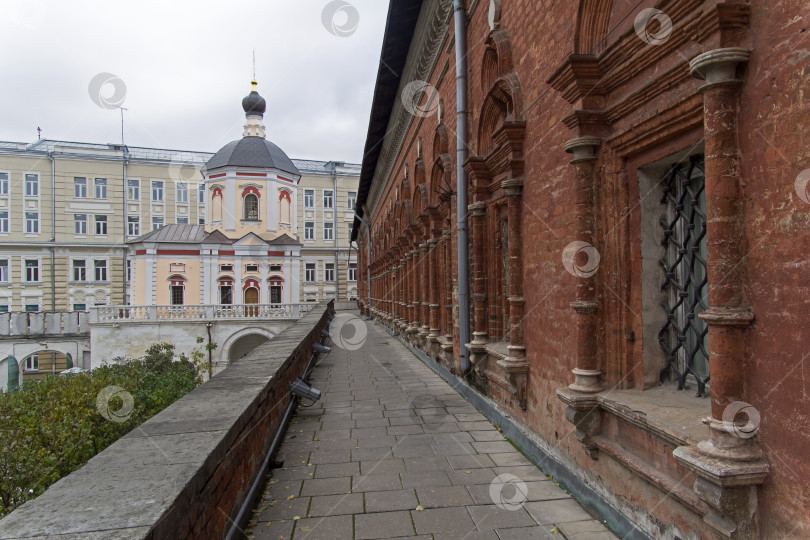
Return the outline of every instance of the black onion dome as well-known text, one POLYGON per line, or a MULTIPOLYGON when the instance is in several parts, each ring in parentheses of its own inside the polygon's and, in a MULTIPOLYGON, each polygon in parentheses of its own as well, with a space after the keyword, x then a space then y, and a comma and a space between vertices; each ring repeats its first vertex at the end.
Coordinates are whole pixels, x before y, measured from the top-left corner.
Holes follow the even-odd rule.
POLYGON ((263 116, 266 110, 266 102, 264 98, 260 96, 258 92, 255 89, 255 82, 253 88, 249 95, 243 98, 242 103, 243 109, 247 115, 256 115, 263 116))

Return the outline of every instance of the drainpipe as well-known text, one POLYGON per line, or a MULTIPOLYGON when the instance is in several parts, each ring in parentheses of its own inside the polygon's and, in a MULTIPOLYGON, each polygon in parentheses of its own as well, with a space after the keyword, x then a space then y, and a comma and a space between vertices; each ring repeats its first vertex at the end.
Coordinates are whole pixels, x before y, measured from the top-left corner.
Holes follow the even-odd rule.
POLYGON ((339 236, 337 224, 337 214, 338 208, 337 201, 338 199, 337 194, 336 171, 337 164, 332 161, 333 198, 333 220, 334 242, 335 249, 334 256, 334 266, 335 272, 334 276, 335 286, 335 301, 339 302, 339 281, 338 258, 338 240, 339 236))
POLYGON ((457 246, 459 322, 459 336, 460 368, 463 373, 470 371, 470 362, 466 344, 470 341, 469 334, 469 276, 467 214, 467 184, 466 173, 462 165, 466 160, 467 121, 466 100, 466 12, 462 0, 454 0, 455 43, 456 65, 457 121, 456 125, 457 137, 457 161, 456 165, 457 179, 457 246))
POLYGON ((128 204, 127 195, 128 191, 127 180, 127 159, 128 153, 127 148, 123 143, 123 124, 122 127, 122 159, 123 181, 123 280, 122 305, 127 305, 127 296, 128 286, 127 273, 128 251, 127 243, 128 235, 128 204))
POLYGON ((55 295, 56 291, 55 274, 55 244, 56 240, 55 235, 56 230, 55 221, 55 216, 56 212, 55 203, 56 198, 55 193, 55 159, 53 151, 48 154, 51 164, 51 212, 52 232, 50 241, 52 244, 50 248, 51 284, 51 292, 52 296, 51 309, 52 313, 56 311, 56 300, 55 295))

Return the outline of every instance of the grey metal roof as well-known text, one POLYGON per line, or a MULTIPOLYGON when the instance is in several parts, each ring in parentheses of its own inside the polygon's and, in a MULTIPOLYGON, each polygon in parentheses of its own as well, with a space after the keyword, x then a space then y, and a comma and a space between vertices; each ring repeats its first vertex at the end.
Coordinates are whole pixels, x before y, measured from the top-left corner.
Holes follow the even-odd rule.
POLYGON ((169 224, 141 236, 127 243, 153 242, 174 243, 200 243, 206 238, 205 225, 177 224, 169 224))
POLYGON ((219 230, 214 230, 201 242, 204 244, 231 244, 234 242, 219 230))
MULTIPOLYGON (((107 144, 45 139, 41 139, 30 143, 11 141, 0 141, 0 151, 19 152, 34 152, 81 155, 91 159, 100 157, 120 159, 122 155, 121 150, 121 145, 112 143, 107 144), (75 152, 70 151, 75 148, 75 152)), ((201 167, 216 154, 207 152, 141 147, 127 145, 127 156, 130 161, 144 161, 186 164, 201 167)), ((331 175, 331 161, 324 161, 304 159, 290 159, 292 163, 297 170, 304 173, 326 175, 331 175)), ((360 175, 360 164, 340 162, 337 167, 336 175, 360 175)))
POLYGON ((301 246, 302 244, 298 241, 285 233, 278 237, 266 242, 270 245, 297 245, 301 246))
POLYGON ((286 154, 275 144, 261 137, 248 136, 228 143, 221 149, 204 165, 208 171, 221 167, 230 166, 264 168, 274 168, 300 177, 300 172, 286 154))

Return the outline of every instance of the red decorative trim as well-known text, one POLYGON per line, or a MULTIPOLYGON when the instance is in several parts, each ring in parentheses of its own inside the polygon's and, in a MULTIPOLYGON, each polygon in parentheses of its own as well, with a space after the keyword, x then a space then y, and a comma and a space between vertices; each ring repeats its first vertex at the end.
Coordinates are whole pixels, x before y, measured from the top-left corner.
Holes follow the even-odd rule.
POLYGON ((156 251, 158 255, 199 255, 201 251, 197 250, 193 250, 171 249, 160 249, 156 251))
POLYGON ((247 290, 247 288, 253 287, 256 288, 260 293, 261 289, 258 281, 254 279, 249 279, 247 280, 246 280, 243 286, 243 292, 247 290))
POLYGON ((248 186, 246 187, 245 187, 242 193, 242 198, 244 199, 248 194, 252 194, 256 195, 259 200, 261 197, 260 191, 256 188, 252 186, 248 186))
POLYGON ((286 199, 290 204, 291 202, 291 198, 290 193, 285 190, 282 190, 279 196, 279 201, 286 199))
POLYGON ((241 172, 237 172, 236 175, 238 176, 259 177, 265 177, 268 175, 265 173, 253 173, 241 172))
POLYGON ((285 252, 281 251, 268 251, 268 256, 284 256, 285 254, 285 252))
POLYGON ((278 179, 281 180, 292 183, 294 183, 294 181, 290 179, 282 177, 283 176, 278 176, 278 179))
POLYGON ((144 249, 140 250, 136 250, 135 254, 136 256, 140 255, 144 255, 146 254, 146 250, 144 249))
POLYGON ((233 256, 235 255, 235 251, 231 250, 232 251, 219 251, 218 254, 221 255, 228 255, 233 256))
POLYGON ((168 279, 172 282, 173 285, 177 285, 181 284, 186 281, 187 281, 185 277, 180 275, 175 274, 171 274, 168 279))
POLYGON ((221 189, 217 187, 218 188, 214 188, 212 196, 212 198, 215 197, 220 196, 218 197, 223 198, 221 189))
POLYGON ((224 285, 232 285, 233 281, 234 280, 230 277, 228 276, 224 276, 217 279, 217 280, 221 286, 224 285))
POLYGON ((219 173, 221 174, 212 175, 208 177, 210 179, 222 177, 226 176, 226 173, 219 173))

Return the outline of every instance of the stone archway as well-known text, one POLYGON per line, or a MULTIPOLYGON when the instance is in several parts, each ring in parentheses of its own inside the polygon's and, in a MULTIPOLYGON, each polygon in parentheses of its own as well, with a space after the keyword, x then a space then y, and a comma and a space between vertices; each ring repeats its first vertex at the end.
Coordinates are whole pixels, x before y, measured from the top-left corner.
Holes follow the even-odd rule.
POLYGON ((222 360, 228 364, 232 363, 238 360, 258 346, 275 337, 274 333, 266 329, 254 327, 239 330, 230 336, 224 343, 222 349, 222 360))

